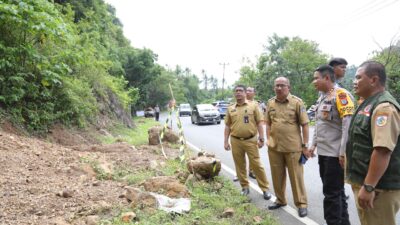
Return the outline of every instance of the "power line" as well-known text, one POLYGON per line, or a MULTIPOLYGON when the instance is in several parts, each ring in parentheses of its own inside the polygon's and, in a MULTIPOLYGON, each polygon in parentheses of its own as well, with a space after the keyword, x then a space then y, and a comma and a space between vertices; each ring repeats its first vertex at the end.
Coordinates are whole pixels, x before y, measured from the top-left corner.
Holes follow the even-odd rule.
POLYGON ((356 15, 353 15, 348 18, 344 23, 346 24, 354 22, 359 20, 368 15, 370 15, 374 14, 379 11, 392 5, 399 2, 399 0, 395 0, 390 2, 388 2, 385 0, 383 1, 382 1, 377 4, 372 5, 372 6, 365 9, 359 13, 356 13, 356 15), (388 4, 383 4, 386 3, 388 4), (379 7, 380 6, 382 7, 379 7))

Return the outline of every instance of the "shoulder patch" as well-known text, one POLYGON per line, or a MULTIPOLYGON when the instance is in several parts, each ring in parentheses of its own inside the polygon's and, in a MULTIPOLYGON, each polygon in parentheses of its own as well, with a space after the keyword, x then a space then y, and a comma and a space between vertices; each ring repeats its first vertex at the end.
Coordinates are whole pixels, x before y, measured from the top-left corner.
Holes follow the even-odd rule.
POLYGON ((385 126, 387 123, 388 117, 389 116, 385 114, 381 114, 377 116, 375 120, 375 122, 376 126, 381 127, 385 126))

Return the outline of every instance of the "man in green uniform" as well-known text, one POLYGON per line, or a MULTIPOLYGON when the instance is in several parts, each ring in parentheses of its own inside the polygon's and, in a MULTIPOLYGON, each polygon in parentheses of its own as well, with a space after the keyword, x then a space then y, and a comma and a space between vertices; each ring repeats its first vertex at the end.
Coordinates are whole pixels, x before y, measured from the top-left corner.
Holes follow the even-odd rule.
POLYGON ((396 219, 395 218, 400 206, 400 105, 389 92, 385 91, 386 78, 385 67, 380 63, 373 61, 368 61, 361 64, 356 73, 354 84, 354 89, 356 94, 365 99, 356 110, 355 115, 351 121, 346 151, 347 161, 347 178, 352 187, 354 194, 360 220, 362 225, 396 225, 396 219))
POLYGON ((272 197, 269 191, 269 185, 266 176, 265 171, 260 159, 258 148, 261 148, 264 144, 264 135, 262 123, 262 116, 256 104, 249 103, 246 99, 246 92, 245 94, 246 87, 242 85, 237 85, 234 90, 234 94, 237 102, 229 106, 225 118, 224 143, 224 147, 228 152, 232 148, 232 153, 235 165, 237 175, 239 179, 242 190, 241 195, 249 195, 249 183, 246 170, 246 160, 245 156, 247 156, 254 172, 256 176, 256 179, 260 188, 263 192, 264 199, 268 200, 272 197), (257 138, 257 132, 259 135, 257 138), (229 141, 229 136, 230 138, 230 144, 229 141))
POLYGON ((269 206, 268 209, 273 210, 281 207, 287 205, 285 190, 286 184, 286 167, 288 172, 292 189, 295 204, 298 209, 299 216, 303 217, 307 215, 307 197, 304 184, 303 169, 303 164, 299 163, 302 153, 308 158, 309 157, 308 144, 309 129, 308 125, 309 121, 304 105, 301 99, 290 94, 290 84, 288 79, 284 77, 279 77, 275 80, 274 87, 276 96, 269 100, 267 105, 267 109, 265 117, 266 122, 268 154, 270 163, 274 190, 277 198, 276 202, 269 206))

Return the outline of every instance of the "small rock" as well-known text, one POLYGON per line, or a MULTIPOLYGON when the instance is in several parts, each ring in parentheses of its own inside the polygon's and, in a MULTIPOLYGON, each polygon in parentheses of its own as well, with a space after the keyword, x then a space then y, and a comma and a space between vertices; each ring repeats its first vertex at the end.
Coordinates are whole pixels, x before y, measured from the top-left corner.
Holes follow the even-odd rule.
POLYGON ((73 196, 73 192, 70 190, 66 190, 68 189, 58 192, 60 193, 55 194, 60 197, 69 198, 73 196))
POLYGON ((136 218, 136 214, 133 212, 128 212, 121 215, 123 216, 121 218, 123 222, 128 223, 132 221, 132 220, 136 218))
POLYGON ((140 196, 141 191, 140 189, 131 187, 126 187, 126 194, 125 192, 124 196, 129 202, 133 202, 137 201, 139 194, 140 196))
POLYGON ((99 221, 99 216, 95 215, 91 215, 87 217, 86 220, 86 225, 97 225, 99 221))
POLYGON ((254 218, 253 216, 253 221, 256 223, 261 223, 262 219, 260 216, 255 216, 254 218))
POLYGON ((92 184, 92 186, 100 186, 100 182, 98 181, 94 181, 92 184))
POLYGON ((154 170, 158 168, 159 165, 156 160, 151 160, 150 163, 150 168, 154 170))
POLYGON ((221 216, 223 218, 229 218, 233 217, 234 213, 234 209, 230 208, 226 208, 221 216))

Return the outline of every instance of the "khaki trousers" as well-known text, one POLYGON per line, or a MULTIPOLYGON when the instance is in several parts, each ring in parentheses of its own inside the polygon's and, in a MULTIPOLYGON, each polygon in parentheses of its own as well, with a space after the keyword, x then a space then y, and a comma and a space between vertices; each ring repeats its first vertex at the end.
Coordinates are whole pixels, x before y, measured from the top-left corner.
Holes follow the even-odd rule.
POLYGON ((376 190, 375 193, 376 195, 373 204, 374 208, 365 210, 359 207, 358 200, 358 194, 360 190, 360 185, 352 185, 354 195, 360 221, 362 225, 396 225, 396 215, 399 210, 400 206, 400 190, 390 191, 382 190, 376 190))
POLYGON ((277 198, 276 202, 280 204, 287 204, 286 193, 285 195, 286 185, 286 167, 288 172, 291 185, 295 205, 299 208, 307 208, 307 196, 304 183, 303 165, 299 163, 301 152, 280 152, 272 150, 268 150, 269 159, 270 163, 272 178, 275 194, 277 198))
POLYGON ((231 137, 230 139, 232 150, 232 155, 234 160, 236 171, 240 184, 242 188, 249 188, 249 183, 247 175, 247 171, 246 160, 245 156, 247 155, 251 168, 255 174, 258 185, 263 192, 269 190, 269 184, 267 180, 265 171, 260 159, 258 146, 257 145, 257 138, 255 137, 251 139, 247 140, 241 140, 231 137))

